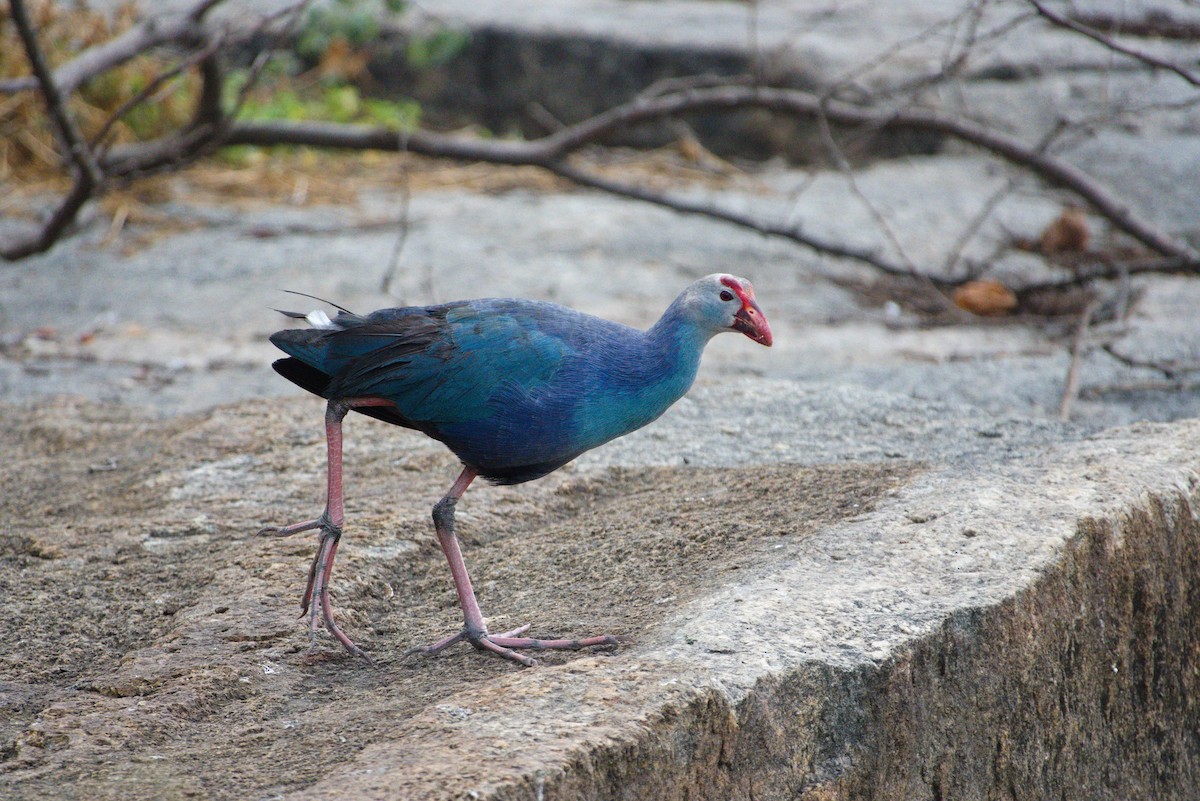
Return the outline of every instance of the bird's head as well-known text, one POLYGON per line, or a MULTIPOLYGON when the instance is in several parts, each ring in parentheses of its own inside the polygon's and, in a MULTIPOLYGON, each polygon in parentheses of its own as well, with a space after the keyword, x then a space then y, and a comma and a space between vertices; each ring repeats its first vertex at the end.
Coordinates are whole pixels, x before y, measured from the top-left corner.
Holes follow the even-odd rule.
POLYGON ((727 274, 713 274, 698 280, 684 294, 698 322, 716 333, 727 330, 741 332, 756 342, 769 347, 773 341, 771 329, 755 297, 753 287, 748 280, 727 274))

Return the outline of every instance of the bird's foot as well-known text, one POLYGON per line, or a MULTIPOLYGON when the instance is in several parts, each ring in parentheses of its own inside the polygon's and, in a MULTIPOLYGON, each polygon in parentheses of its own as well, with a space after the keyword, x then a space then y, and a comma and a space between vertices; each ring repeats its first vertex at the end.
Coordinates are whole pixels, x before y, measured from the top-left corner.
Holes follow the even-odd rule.
POLYGON ((324 512, 321 517, 315 519, 281 527, 273 526, 267 526, 260 529, 255 535, 261 537, 285 537, 315 529, 333 528, 332 523, 324 512))
POLYGON ((466 641, 478 650, 488 652, 528 667, 536 665, 537 660, 520 653, 516 649, 545 650, 578 650, 590 648, 611 648, 620 644, 623 639, 612 635, 602 635, 581 639, 557 639, 547 640, 517 636, 529 630, 530 625, 526 624, 512 631, 496 634, 466 628, 429 646, 419 646, 408 649, 404 654, 420 653, 433 655, 458 642, 466 641))
POLYGON ((372 663, 370 657, 343 632, 334 619, 329 588, 334 559, 342 532, 341 527, 333 524, 326 513, 319 518, 283 527, 265 527, 258 532, 257 536, 285 537, 317 528, 321 530, 318 550, 310 566, 307 585, 301 602, 302 616, 307 614, 309 618, 310 645, 305 654, 305 659, 311 661, 323 657, 318 641, 318 635, 322 625, 352 655, 372 663))
POLYGON ((322 626, 352 655, 371 662, 367 654, 343 632, 334 619, 329 588, 334 559, 341 536, 341 528, 326 522, 320 526, 321 532, 319 548, 310 567, 308 584, 301 603, 303 614, 309 614, 310 644, 308 655, 319 651, 318 634, 322 626))

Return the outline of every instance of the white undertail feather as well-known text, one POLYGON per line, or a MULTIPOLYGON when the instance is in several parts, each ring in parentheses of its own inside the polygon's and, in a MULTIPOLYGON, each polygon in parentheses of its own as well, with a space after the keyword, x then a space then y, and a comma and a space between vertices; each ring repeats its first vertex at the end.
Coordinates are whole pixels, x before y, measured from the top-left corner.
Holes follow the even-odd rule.
POLYGON ((313 328, 331 330, 337 327, 323 310, 315 310, 305 315, 305 319, 313 328))

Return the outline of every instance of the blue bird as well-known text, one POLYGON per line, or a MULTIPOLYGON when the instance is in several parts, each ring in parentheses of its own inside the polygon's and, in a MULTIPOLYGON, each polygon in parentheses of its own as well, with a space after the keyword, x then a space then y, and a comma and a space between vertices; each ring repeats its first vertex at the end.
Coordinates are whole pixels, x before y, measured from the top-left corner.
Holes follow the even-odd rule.
POLYGON ((773 336, 748 280, 714 273, 686 287, 651 329, 643 331, 550 303, 515 299, 483 299, 430 306, 385 309, 361 316, 342 309, 332 320, 322 311, 283 314, 309 322, 311 328, 277 331, 269 340, 289 356, 272 365, 281 376, 328 401, 325 419, 328 463, 327 506, 319 518, 287 526, 263 528, 258 534, 280 537, 320 528, 319 548, 311 566, 301 607, 309 614, 310 651, 315 651, 321 623, 352 654, 367 657, 334 622, 328 588, 344 520, 342 481, 342 420, 351 410, 425 434, 445 444, 461 461, 464 469, 433 511, 435 530, 451 571, 464 617, 464 629, 432 645, 413 649, 432 654, 464 639, 477 648, 529 666, 536 661, 514 649, 576 649, 617 644, 617 637, 603 635, 574 640, 542 640, 521 636, 529 626, 500 634, 488 633, 453 529, 456 504, 477 475, 504 485, 540 478, 593 448, 651 423, 687 392, 695 377, 703 349, 714 334, 737 331, 768 347, 773 336))

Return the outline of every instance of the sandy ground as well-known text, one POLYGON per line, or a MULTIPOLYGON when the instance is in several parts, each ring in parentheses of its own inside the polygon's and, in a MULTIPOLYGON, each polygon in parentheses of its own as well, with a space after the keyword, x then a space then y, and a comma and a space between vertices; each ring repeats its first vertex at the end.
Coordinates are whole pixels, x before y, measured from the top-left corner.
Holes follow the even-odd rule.
MULTIPOLYGON (((519 668, 459 646, 436 657, 403 656, 404 649, 454 631, 460 620, 448 572, 432 532, 428 510, 457 473, 454 458, 419 437, 366 420, 352 420, 347 448, 348 524, 335 578, 335 607, 346 630, 373 655, 375 666, 346 656, 328 636, 321 656, 306 656, 307 637, 297 604, 314 544, 310 535, 282 541, 252 536, 263 523, 290 521, 320 511, 323 475, 319 403, 303 400, 237 405, 166 421, 148 421, 131 412, 75 402, 4 411, 1 433, 10 450, 0 469, 0 516, 10 523, 0 575, 7 631, 0 645, 0 780, 6 798, 262 798, 306 787, 330 766, 403 729, 406 721, 466 689, 481 693, 519 668)), ((758 470, 646 468, 565 469, 543 481, 517 488, 474 487, 460 506, 460 534, 492 630, 532 622, 538 636, 575 636, 606 631, 630 637, 623 653, 657 641, 659 623, 689 599, 743 576, 769 551, 776 561, 818 526, 863 512, 914 468, 848 464, 813 469, 778 464, 758 470)), ((562 670, 583 654, 552 654, 539 670, 562 670)))

